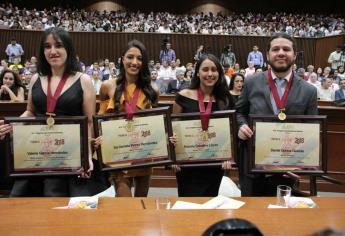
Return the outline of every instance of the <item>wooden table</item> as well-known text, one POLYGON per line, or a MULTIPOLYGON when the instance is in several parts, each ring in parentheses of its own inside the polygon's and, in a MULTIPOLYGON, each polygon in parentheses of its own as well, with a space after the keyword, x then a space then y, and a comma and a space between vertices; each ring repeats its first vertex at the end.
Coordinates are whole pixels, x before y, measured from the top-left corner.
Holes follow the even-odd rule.
MULTIPOLYGON (((100 198, 98 210, 51 209, 54 207, 67 205, 69 198, 30 198, 0 199, 0 235, 74 235, 147 235, 151 236, 158 235, 201 235, 204 230, 217 221, 229 218, 244 218, 254 223, 266 235, 310 235, 327 227, 337 230, 345 230, 345 198, 312 198, 319 206, 315 209, 267 209, 268 204, 276 202, 274 198, 237 198, 247 203, 238 210, 155 210, 155 198, 143 198, 147 209, 143 209, 139 198, 100 198)), ((209 198, 179 198, 179 200, 201 203, 206 202, 209 198)), ((178 198, 170 198, 173 203, 178 198)))

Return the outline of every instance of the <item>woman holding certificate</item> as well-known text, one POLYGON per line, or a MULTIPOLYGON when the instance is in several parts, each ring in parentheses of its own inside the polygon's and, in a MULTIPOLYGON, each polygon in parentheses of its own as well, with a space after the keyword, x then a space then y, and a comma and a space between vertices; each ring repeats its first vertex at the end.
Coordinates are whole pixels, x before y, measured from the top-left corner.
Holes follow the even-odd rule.
MULTIPOLYGON (((99 114, 102 114, 116 112, 126 112, 127 116, 132 115, 137 109, 149 109, 157 104, 158 98, 158 87, 153 88, 154 84, 151 83, 150 72, 148 66, 148 58, 145 46, 139 40, 134 40, 129 42, 126 49, 121 58, 120 67, 120 72, 117 80, 110 80, 103 83, 100 92, 100 98, 101 102, 99 114)), ((110 173, 110 179, 115 188, 116 196, 121 197, 132 197, 131 188, 134 184, 135 189, 134 194, 135 197, 143 197, 147 196, 152 172, 152 168, 140 168, 142 169, 127 170, 123 171, 117 170, 110 173)), ((96 140, 96 148, 99 143, 99 137, 96 140)))
MULTIPOLYGON (((232 98, 228 90, 222 67, 218 59, 212 54, 205 55, 197 62, 194 75, 191 81, 191 85, 189 89, 185 89, 177 93, 175 103, 173 109, 175 113, 183 113, 198 112, 202 113, 205 118, 201 119, 201 123, 203 130, 208 130, 209 114, 213 111, 226 110, 230 110, 234 105, 232 98)), ((231 168, 230 161, 222 162, 222 166, 210 167, 180 167, 173 164, 173 168, 176 173, 176 175, 178 186, 178 196, 183 197, 210 196, 217 196, 219 188, 222 178, 224 169, 227 170, 231 168)))
MULTIPOLYGON (((68 32, 60 28, 48 28, 42 35, 40 44, 38 66, 38 73, 32 77, 29 86, 28 104, 26 110, 20 117, 47 117, 47 125, 54 125, 54 116, 87 116, 89 129, 89 141, 92 133, 92 116, 95 110, 95 95, 91 80, 87 75, 79 72, 80 68, 76 58, 75 50, 68 32)), ((11 193, 11 197, 30 196, 41 197, 39 196, 56 197, 81 196, 87 196, 95 194, 103 189, 96 190, 91 187, 90 175, 93 168, 91 152, 89 154, 89 169, 83 171, 79 178, 77 176, 39 177, 16 179, 11 193)), ((94 184, 93 188, 98 188, 94 184)))

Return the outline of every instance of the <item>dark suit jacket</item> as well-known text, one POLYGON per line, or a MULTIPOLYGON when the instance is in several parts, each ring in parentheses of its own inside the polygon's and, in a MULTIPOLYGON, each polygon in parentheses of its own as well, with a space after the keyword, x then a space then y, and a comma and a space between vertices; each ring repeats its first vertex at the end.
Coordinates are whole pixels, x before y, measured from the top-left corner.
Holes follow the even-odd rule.
POLYGON ((184 80, 180 82, 180 85, 178 89, 177 86, 177 80, 171 80, 168 85, 167 93, 171 93, 174 94, 181 90, 182 90, 189 87, 190 83, 189 82, 184 80))
POLYGON ((337 89, 339 90, 335 91, 335 100, 342 99, 344 99, 345 98, 344 93, 342 90, 343 89, 337 89))
MULTIPOLYGON (((248 114, 274 115, 274 113, 271 102, 270 95, 270 88, 264 73, 261 73, 246 80, 241 94, 235 107, 237 114, 237 119, 239 127, 244 124, 247 124, 247 120, 248 114)), ((318 114, 317 105, 317 92, 316 88, 305 81, 296 75, 295 75, 291 89, 289 93, 286 105, 286 114, 291 115, 314 115, 318 114)))
MULTIPOLYGON (((271 102, 269 85, 265 77, 265 73, 261 73, 245 80, 244 86, 241 94, 235 106, 238 124, 240 126, 247 123, 248 114, 274 115, 274 113, 271 102)), ((240 145, 238 163, 240 175, 240 180, 242 196, 274 196, 276 193, 276 185, 281 184, 292 185, 293 183, 292 179, 287 179, 277 175, 273 175, 267 178, 263 175, 250 175, 247 173, 248 169, 248 164, 249 152, 248 148, 249 142, 240 140, 239 145, 240 145)), ((318 113, 317 106, 317 91, 315 87, 295 75, 291 89, 289 93, 286 105, 286 114, 291 115, 315 115, 318 113)))

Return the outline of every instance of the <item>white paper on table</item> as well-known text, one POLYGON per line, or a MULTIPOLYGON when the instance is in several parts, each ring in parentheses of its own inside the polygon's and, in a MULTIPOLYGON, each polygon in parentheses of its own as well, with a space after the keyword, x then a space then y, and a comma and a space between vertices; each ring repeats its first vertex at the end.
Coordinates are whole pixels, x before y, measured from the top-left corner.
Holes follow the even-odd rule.
POLYGON ((205 209, 202 204, 193 203, 189 202, 181 201, 176 201, 175 204, 169 209, 205 209))
POLYGON ((241 201, 240 201, 230 198, 219 195, 220 196, 215 197, 202 205, 206 208, 203 209, 238 209, 244 205, 246 203, 241 201))
POLYGON ((288 202, 289 208, 313 208, 317 207, 316 203, 310 198, 300 197, 290 197, 288 202))
POLYGON ((67 206, 63 206, 51 208, 54 209, 97 209, 98 205, 98 197, 71 197, 67 206))
POLYGON ((246 203, 230 198, 229 198, 222 196, 218 196, 214 198, 213 198, 205 203, 204 204, 200 204, 182 201, 177 201, 171 209, 238 209, 246 203))
POLYGON ((72 197, 69 202, 68 204, 68 208, 77 209, 97 209, 98 205, 98 197, 72 197))

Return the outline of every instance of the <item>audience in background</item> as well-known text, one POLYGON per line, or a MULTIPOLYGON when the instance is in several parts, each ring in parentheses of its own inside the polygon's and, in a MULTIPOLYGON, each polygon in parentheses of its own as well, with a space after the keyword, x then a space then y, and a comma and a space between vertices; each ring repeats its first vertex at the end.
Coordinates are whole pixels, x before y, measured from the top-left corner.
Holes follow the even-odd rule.
POLYGON ((176 56, 175 52, 171 47, 171 43, 169 42, 165 42, 161 51, 160 52, 159 57, 161 64, 164 60, 165 61, 169 64, 172 62, 170 61, 174 61, 176 60, 176 56))
POLYGON ((229 87, 230 93, 234 102, 235 103, 236 103, 241 93, 243 87, 244 81, 244 76, 242 74, 236 73, 232 76, 229 87))
POLYGON ((336 35, 344 32, 344 27, 345 19, 343 15, 336 14, 324 15, 322 14, 318 15, 307 13, 295 13, 293 14, 285 12, 267 13, 253 12, 224 14, 200 13, 179 15, 166 12, 155 12, 145 13, 141 12, 113 11, 91 11, 83 9, 77 9, 54 7, 42 10, 19 8, 14 6, 10 3, 4 3, 0 5, 4 10, 0 16, 0 28, 32 30, 42 30, 54 26, 61 27, 68 31, 109 32, 146 32, 169 33, 210 34, 237 35, 255 35, 270 36, 278 32, 283 32, 296 37, 320 37, 336 35))
POLYGON ((13 63, 16 58, 18 59, 18 62, 21 62, 21 57, 24 53, 24 51, 21 45, 18 43, 17 42, 15 38, 12 38, 11 41, 11 43, 7 45, 5 52, 6 53, 8 57, 8 61, 9 63, 13 63))
POLYGON ((335 51, 331 52, 328 58, 328 62, 330 65, 332 72, 333 72, 338 69, 339 66, 344 66, 345 60, 345 52, 343 51, 342 50, 342 46, 340 45, 338 45, 335 51))
POLYGON ((259 50, 258 51, 259 47, 255 45, 253 47, 253 51, 252 51, 248 54, 247 63, 249 68, 250 66, 250 64, 253 63, 253 66, 256 68, 254 69, 261 68, 262 68, 264 64, 264 60, 263 55, 259 50))
POLYGON ((171 80, 168 85, 167 92, 169 94, 175 94, 180 91, 184 89, 189 87, 190 85, 190 81, 185 80, 184 77, 184 71, 182 70, 177 70, 176 73, 176 80, 171 80))
POLYGON ((8 100, 12 101, 23 102, 24 100, 24 93, 25 87, 22 83, 20 79, 18 74, 9 69, 6 69, 1 72, 0 77, 0 100, 8 100))
POLYGON ((337 70, 338 74, 337 75, 337 79, 338 81, 343 80, 345 79, 345 74, 344 65, 340 66, 339 66, 337 70))
POLYGON ((245 70, 245 77, 247 77, 254 74, 256 70, 255 66, 254 68, 254 64, 251 60, 249 63, 248 61, 248 66, 245 70))
POLYGON ((224 67, 228 66, 229 67, 233 67, 236 62, 236 58, 235 54, 232 51, 232 46, 233 45, 229 44, 225 46, 221 55, 220 60, 221 65, 224 67))
POLYGON ((335 92, 332 86, 332 79, 330 78, 323 78, 321 81, 321 85, 317 87, 317 98, 322 101, 334 101, 335 99, 335 92))
POLYGON ((206 54, 206 49, 205 51, 204 45, 199 45, 196 52, 194 56, 194 60, 197 61, 204 55, 206 54))
POLYGON ((335 91, 335 100, 344 99, 345 97, 345 80, 341 80, 339 83, 339 87, 340 87, 339 89, 335 91))
POLYGON ((307 82, 311 84, 316 87, 320 86, 322 84, 320 83, 322 82, 318 81, 317 74, 314 72, 313 72, 309 74, 307 82))

